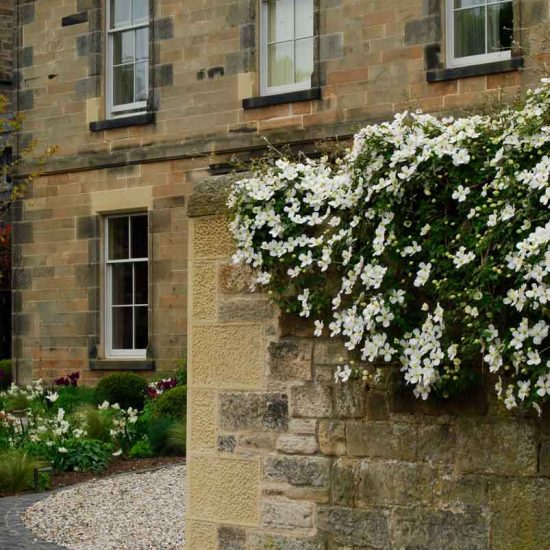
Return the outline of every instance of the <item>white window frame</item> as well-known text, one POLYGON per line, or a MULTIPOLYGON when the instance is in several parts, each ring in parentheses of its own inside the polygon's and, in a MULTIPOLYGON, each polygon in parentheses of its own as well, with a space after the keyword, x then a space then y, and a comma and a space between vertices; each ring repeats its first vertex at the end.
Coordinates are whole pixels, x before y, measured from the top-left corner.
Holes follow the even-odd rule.
MULTIPOLYGON (((511 50, 507 50, 463 57, 454 57, 455 34, 454 15, 455 10, 454 5, 454 0, 446 0, 446 37, 447 67, 453 68, 497 62, 511 59, 511 50)), ((490 0, 484 6, 503 3, 502 0, 490 0)), ((487 27, 487 16, 484 21, 487 27)), ((487 39, 487 31, 486 33, 486 41, 487 39)), ((462 9, 469 9, 467 8, 459 8, 462 9)))
MULTIPOLYGON (((105 284, 104 311, 105 327, 104 325, 105 348, 105 354, 106 358, 127 358, 129 359, 146 358, 147 354, 147 349, 113 349, 113 318, 112 291, 112 265, 124 263, 132 263, 147 262, 149 265, 149 257, 145 258, 132 258, 120 260, 109 260, 109 220, 116 218, 129 218, 137 216, 147 216, 147 212, 134 212, 136 213, 125 214, 109 215, 104 218, 104 278, 105 284)), ((147 292, 148 300, 148 304, 135 304, 133 295, 131 308, 148 306, 148 318, 150 314, 149 307, 149 292, 147 292)), ((131 225, 129 222, 129 251, 131 251, 131 225)), ((133 325, 133 337, 135 342, 135 328, 133 325)), ((132 317, 133 323, 135 322, 134 317, 132 317)), ((132 284, 135 285, 135 279, 132 284)))
MULTIPOLYGON (((142 101, 118 105, 114 106, 114 78, 113 55, 114 51, 113 42, 113 37, 115 34, 130 30, 136 30, 142 28, 149 27, 150 23, 150 19, 143 23, 121 27, 111 28, 111 12, 113 0, 106 0, 106 22, 107 44, 106 53, 107 57, 106 64, 106 88, 107 110, 107 118, 117 118, 139 114, 144 114, 147 110, 147 101, 142 101)), ((148 54, 147 62, 148 64, 148 76, 150 69, 150 59, 148 54)))
MULTIPOLYGON (((311 80, 293 84, 269 87, 268 82, 269 68, 268 53, 268 30, 269 18, 268 0, 260 0, 260 67, 260 95, 265 96, 307 90, 312 88, 311 80)), ((311 38, 315 42, 315 28, 311 38)), ((296 40, 296 33, 294 33, 293 41, 295 46, 296 40)), ((294 9, 294 16, 295 18, 296 9, 294 9)), ((293 0, 295 2, 300 0, 293 0)))

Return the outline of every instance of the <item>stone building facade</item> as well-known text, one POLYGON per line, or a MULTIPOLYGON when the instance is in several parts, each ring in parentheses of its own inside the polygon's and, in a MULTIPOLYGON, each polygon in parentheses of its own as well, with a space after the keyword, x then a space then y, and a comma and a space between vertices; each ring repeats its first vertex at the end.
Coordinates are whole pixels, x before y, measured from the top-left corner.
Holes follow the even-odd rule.
MULTIPOLYGON (((196 1, 148 0, 18 0, 15 14, 17 106, 25 121, 19 140, 21 148, 34 141, 40 150, 55 145, 58 152, 39 168, 41 175, 15 210, 14 237, 13 353, 17 379, 50 378, 78 369, 88 382, 113 369, 171 370, 187 349, 188 237, 187 202, 195 184, 211 175, 229 170, 233 159, 245 163, 273 146, 289 145, 294 151, 312 151, 320 141, 348 139, 361 124, 390 117, 394 112, 410 107, 435 112, 454 112, 513 95, 537 79, 547 60, 548 0, 501 0, 500 33, 505 51, 490 51, 473 63, 449 63, 447 22, 451 17, 447 0, 300 0, 281 2, 281 15, 269 15, 274 3, 261 0, 196 1), (146 214, 148 227, 139 239, 148 239, 146 275, 130 257, 126 268, 107 266, 105 238, 107 217, 146 214), (120 298, 132 302, 127 309, 115 309, 109 280, 123 270, 137 269, 148 291, 120 298), (289 40, 285 11, 291 3, 295 8, 296 30, 289 40), (272 17, 276 36, 270 42, 263 22, 272 17), (279 55, 293 43, 296 59, 279 55), (272 62, 273 74, 264 75, 272 62)), ((130 282, 119 274, 120 289, 130 282)), ((31 161, 26 170, 37 169, 31 161)))
MULTIPOLYGON (((195 184, 212 174, 226 171, 232 158, 244 162, 266 151, 266 143, 290 145, 295 151, 315 149, 318 140, 347 139, 360 124, 389 117, 393 112, 413 106, 432 111, 454 111, 514 93, 537 79, 538 71, 546 59, 543 23, 549 10, 546 0, 520 0, 514 4, 514 45, 506 58, 475 66, 447 67, 445 61, 445 1, 296 0, 298 8, 309 7, 307 39, 307 86, 274 86, 284 93, 265 93, 261 65, 267 63, 260 20, 266 3, 259 0, 232 0, 224 2, 157 0, 20 0, 16 15, 17 107, 25 119, 19 145, 36 142, 39 149, 56 145, 59 151, 40 168, 41 175, 15 210, 14 241, 13 352, 17 379, 50 378, 78 369, 86 382, 114 369, 171 370, 187 350, 188 238, 187 202, 195 184), (139 237, 148 241, 145 295, 120 298, 133 303, 126 309, 111 307, 110 279, 118 268, 109 266, 105 245, 107 217, 146 214, 148 227, 139 237), (128 94, 130 72, 134 77, 130 100, 116 99, 128 94), (117 101, 125 103, 127 110, 118 110, 117 101)), ((131 284, 120 274, 118 285, 131 284)), ((284 64, 275 78, 285 78, 284 64)), ((131 260, 125 269, 139 269, 131 260)))
POLYGON ((380 387, 339 390, 332 385, 332 370, 343 354, 338 343, 310 339, 309 329, 290 319, 280 319, 265 296, 247 293, 248 274, 229 264, 232 247, 223 210, 224 174, 273 148, 313 152, 349 138, 361 126, 410 107, 440 113, 490 107, 493 102, 512 97, 537 81, 548 62, 548 0, 498 0, 491 9, 484 0, 466 3, 463 12, 448 0, 278 0, 295 10, 291 37, 284 15, 271 14, 272 0, 19 0, 15 16, 17 105, 25 119, 19 145, 58 146, 57 153, 39 168, 30 160, 24 169, 41 173, 14 210, 13 352, 16 380, 51 379, 77 369, 87 383, 112 370, 167 371, 189 355, 189 492, 187 547, 193 550, 226 549, 343 550, 375 548, 537 549, 547 547, 550 457, 550 428, 534 419, 505 416, 483 392, 466 403, 415 403, 388 379, 380 387), (499 9, 498 29, 481 41, 469 42, 468 17, 482 18, 499 9), (273 15, 275 36, 269 37, 273 15))
POLYGON ((222 194, 228 183, 220 176, 198 185, 189 205, 190 227, 190 370, 189 389, 187 546, 195 550, 403 550, 521 550, 549 548, 547 533, 550 526, 550 423, 546 412, 541 419, 531 416, 510 415, 497 400, 492 386, 453 400, 416 400, 398 373, 388 372, 370 387, 359 381, 335 385, 333 377, 337 365, 346 362, 347 352, 341 341, 313 337, 313 328, 301 319, 278 315, 265 295, 250 292, 251 272, 229 261, 233 249, 222 194))

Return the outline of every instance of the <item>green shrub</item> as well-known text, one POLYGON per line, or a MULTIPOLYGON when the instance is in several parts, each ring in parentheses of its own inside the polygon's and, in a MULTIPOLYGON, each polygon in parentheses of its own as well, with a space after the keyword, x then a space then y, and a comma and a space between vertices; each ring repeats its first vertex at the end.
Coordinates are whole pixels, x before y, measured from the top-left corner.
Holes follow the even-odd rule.
POLYGON ((162 417, 150 422, 147 427, 147 438, 151 448, 155 455, 163 455, 170 454, 170 446, 168 440, 170 429, 175 425, 177 421, 170 417, 162 417))
POLYGON ((70 413, 83 404, 95 404, 95 390, 92 388, 84 386, 67 386, 56 389, 59 396, 55 403, 58 408, 63 408, 66 413, 70 413))
POLYGON ((76 471, 100 473, 106 469, 110 462, 113 446, 98 440, 88 439, 73 438, 66 441, 64 445, 65 452, 58 454, 56 460, 56 469, 61 470, 76 471))
POLYGON ((153 410, 155 418, 166 417, 177 418, 181 418, 186 415, 187 393, 187 386, 177 386, 166 391, 153 402, 153 410))
POLYGON ((0 360, 0 390, 6 390, 11 384, 12 380, 11 359, 6 359, 4 360, 0 360))
POLYGON ((167 431, 167 447, 170 452, 178 456, 185 456, 186 452, 186 419, 184 418, 173 424, 167 431))
POLYGON ((17 450, 13 450, 0 455, 0 491, 12 493, 23 491, 33 487, 34 479, 34 468, 44 467, 44 463, 28 454, 26 451, 17 450))
POLYGON ((145 440, 140 440, 133 445, 129 452, 129 458, 149 458, 154 456, 154 453, 149 442, 145 440))
POLYGON ((101 403, 107 401, 112 404, 117 403, 124 409, 131 407, 140 410, 143 408, 148 384, 146 380, 135 374, 131 373, 113 373, 101 379, 96 387, 95 394, 96 402, 101 403))
POLYGON ((187 385, 187 370, 186 361, 187 360, 183 359, 182 360, 178 362, 178 369, 175 374, 176 381, 178 386, 185 385, 187 385))

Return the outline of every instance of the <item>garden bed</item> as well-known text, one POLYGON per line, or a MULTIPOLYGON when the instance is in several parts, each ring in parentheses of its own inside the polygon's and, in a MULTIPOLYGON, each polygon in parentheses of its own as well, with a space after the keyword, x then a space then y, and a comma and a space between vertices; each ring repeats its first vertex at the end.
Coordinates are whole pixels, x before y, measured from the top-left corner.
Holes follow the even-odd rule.
POLYGON ((174 377, 158 379, 150 382, 132 373, 116 373, 103 378, 95 388, 79 386, 79 373, 74 373, 56 380, 52 386, 38 381, 23 387, 12 385, 0 394, 0 496, 61 487, 122 472, 142 471, 184 462, 186 435, 186 385, 185 370, 180 370, 174 377))

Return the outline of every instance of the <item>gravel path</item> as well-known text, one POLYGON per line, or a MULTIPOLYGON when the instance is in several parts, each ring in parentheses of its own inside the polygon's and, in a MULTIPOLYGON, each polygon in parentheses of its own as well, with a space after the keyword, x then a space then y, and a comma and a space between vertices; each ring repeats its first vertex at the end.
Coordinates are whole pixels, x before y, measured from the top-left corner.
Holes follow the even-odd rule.
POLYGON ((58 492, 30 506, 22 515, 24 522, 37 537, 76 550, 168 550, 184 548, 185 480, 186 468, 184 464, 143 473, 122 474, 107 478, 88 482, 58 492))

